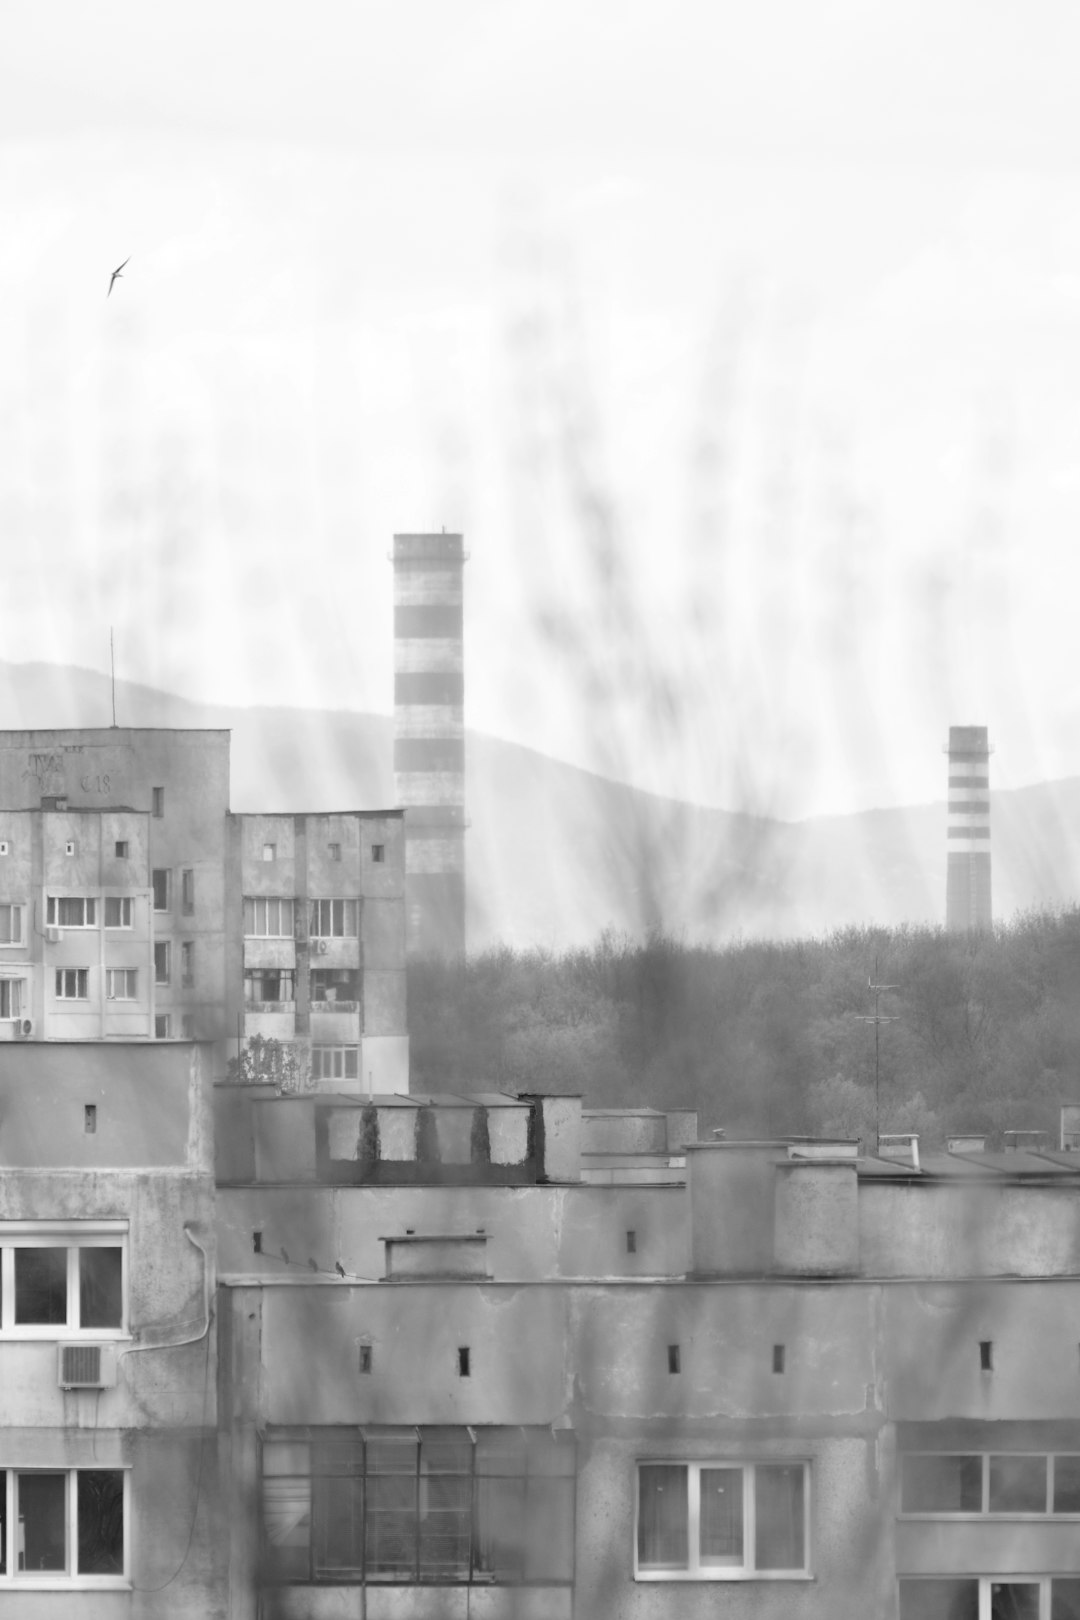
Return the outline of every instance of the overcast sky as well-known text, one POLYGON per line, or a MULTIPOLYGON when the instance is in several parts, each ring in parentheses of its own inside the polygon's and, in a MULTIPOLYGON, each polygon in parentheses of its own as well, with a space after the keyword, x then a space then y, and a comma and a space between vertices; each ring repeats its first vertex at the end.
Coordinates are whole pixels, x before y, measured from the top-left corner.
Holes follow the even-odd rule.
POLYGON ((468 723, 682 796, 797 815, 941 796, 948 723, 989 724, 999 785, 1080 773, 1075 560, 1080 521, 1080 125, 1075 88, 1080 11, 1036 0, 562 4, 467 0, 397 5, 11 1, 0 56, 0 519, 5 561, 2 654, 106 667, 113 623, 121 673, 196 698, 390 710, 390 543, 393 530, 462 526, 468 539, 468 723), (132 259, 108 300, 110 270, 132 259))

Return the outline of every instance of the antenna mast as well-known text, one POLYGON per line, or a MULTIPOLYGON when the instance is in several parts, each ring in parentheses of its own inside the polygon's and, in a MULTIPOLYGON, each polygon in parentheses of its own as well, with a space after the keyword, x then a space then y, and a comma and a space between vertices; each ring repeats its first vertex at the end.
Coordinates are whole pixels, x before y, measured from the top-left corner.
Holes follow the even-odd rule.
POLYGON ((875 954, 874 973, 874 981, 868 980, 868 991, 874 995, 874 1011, 872 1015, 856 1015, 856 1020, 873 1025, 875 1032, 875 1156, 880 1154, 880 1025, 898 1020, 900 1015, 881 1015, 880 1010, 880 997, 882 993, 898 991, 899 986, 877 982, 878 974, 878 958, 875 954))
POLYGON ((111 684, 112 727, 115 728, 117 724, 116 713, 115 661, 114 644, 114 634, 113 627, 110 627, 110 650, 111 684))

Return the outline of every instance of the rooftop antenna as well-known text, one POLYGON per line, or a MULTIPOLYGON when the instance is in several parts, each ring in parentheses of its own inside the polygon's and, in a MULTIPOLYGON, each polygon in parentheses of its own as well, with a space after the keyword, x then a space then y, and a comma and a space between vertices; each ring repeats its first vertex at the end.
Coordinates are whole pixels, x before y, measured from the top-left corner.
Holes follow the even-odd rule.
POLYGON ((875 954, 874 971, 874 979, 868 981, 868 991, 874 995, 874 1011, 872 1015, 855 1015, 857 1021, 872 1024, 875 1030, 875 1156, 880 1155, 880 1025, 898 1020, 900 1015, 881 1015, 880 1010, 880 997, 882 993, 898 991, 899 986, 877 982, 879 967, 877 954, 875 954))
POLYGON ((116 728, 117 724, 116 713, 115 657, 114 646, 114 634, 113 627, 110 627, 110 650, 111 684, 112 727, 116 728))

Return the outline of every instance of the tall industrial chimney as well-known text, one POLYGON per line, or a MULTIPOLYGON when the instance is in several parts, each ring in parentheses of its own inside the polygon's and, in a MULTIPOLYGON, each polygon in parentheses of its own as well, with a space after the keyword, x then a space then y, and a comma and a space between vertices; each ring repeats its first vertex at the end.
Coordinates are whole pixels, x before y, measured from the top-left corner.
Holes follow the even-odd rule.
POLYGON ((953 726, 949 730, 946 925, 949 932, 967 932, 992 926, 989 778, 990 749, 987 727, 953 726))
POLYGON ((465 775, 463 637, 463 536, 438 533, 394 535, 395 729, 394 752, 395 796, 405 810, 407 951, 411 954, 463 955, 465 948, 465 775))

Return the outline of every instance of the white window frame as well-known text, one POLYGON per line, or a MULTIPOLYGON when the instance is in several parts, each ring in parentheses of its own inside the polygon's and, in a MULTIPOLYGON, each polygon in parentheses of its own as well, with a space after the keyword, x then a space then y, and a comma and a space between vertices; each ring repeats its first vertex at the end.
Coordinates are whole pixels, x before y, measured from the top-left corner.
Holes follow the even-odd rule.
POLYGON ((90 995, 89 967, 72 966, 55 968, 55 999, 59 1001, 89 1001, 90 995), (85 993, 80 993, 77 987, 75 994, 70 994, 62 986, 67 974, 85 975, 86 984, 85 993))
POLYGON ((295 927, 295 899, 290 896, 244 896, 244 937, 249 938, 293 938, 295 927), (277 907, 276 913, 272 915, 270 907, 277 907), (284 920, 286 914, 288 919, 287 926, 284 920), (259 928, 260 920, 264 926, 259 928))
POLYGON ((103 912, 104 926, 108 931, 121 930, 131 930, 134 925, 134 902, 131 896, 106 895, 103 899, 103 912), (108 922, 108 909, 111 904, 116 904, 119 908, 121 921, 112 923, 108 922))
POLYGON ((138 1001, 138 968, 124 966, 106 967, 106 1000, 114 1002, 118 1001, 133 1002, 138 1001), (123 987, 118 990, 118 984, 123 987))
POLYGON ((726 1457, 694 1459, 683 1457, 638 1457, 635 1468, 633 1540, 634 1580, 639 1582, 806 1581, 812 1579, 811 1522, 812 1469, 809 1458, 778 1455, 747 1459, 726 1457), (757 1466, 801 1468, 803 1472, 803 1541, 804 1563, 800 1569, 756 1569, 756 1534, 755 1471, 757 1466), (687 1568, 639 1566, 640 1469, 659 1466, 687 1468, 687 1568), (700 1560, 700 1477, 703 1469, 741 1470, 743 1486, 743 1563, 739 1565, 701 1565, 700 1560))
POLYGON ((1038 1620, 1051 1620, 1052 1584, 1054 1580, 1078 1580, 1080 1576, 1066 1572, 1043 1574, 1005 1572, 986 1575, 950 1572, 920 1576, 904 1576, 899 1578, 899 1585, 915 1585, 921 1580, 978 1583, 978 1620, 991 1620, 992 1587, 997 1584, 1028 1586, 1037 1586, 1039 1590, 1038 1620))
POLYGON ((97 897, 78 894, 57 894, 47 896, 46 915, 46 925, 52 927, 59 927, 65 930, 97 930, 97 897), (59 921, 60 902, 81 902, 83 907, 83 922, 59 921))
POLYGON ((155 1039, 172 1039, 172 1016, 170 1012, 156 1012, 155 1017, 155 1039))
POLYGON ((310 937, 329 939, 336 938, 351 939, 359 937, 359 897, 338 896, 326 898, 315 898, 310 901, 310 937), (335 931, 333 909, 337 904, 342 907, 342 932, 335 931), (330 907, 329 917, 324 917, 321 913, 323 907, 330 907), (329 922, 329 929, 325 928, 325 922, 329 922))
POLYGON ((28 1340, 40 1342, 112 1342, 129 1339, 129 1225, 125 1220, 45 1225, 33 1222, 0 1222, 0 1340, 28 1340), (67 1252, 67 1322, 63 1324, 17 1324, 15 1320, 15 1249, 36 1248, 65 1248, 67 1252), (116 1327, 82 1327, 79 1323, 79 1266, 77 1256, 82 1248, 121 1248, 121 1324, 116 1327))
POLYGON ((90 1465, 84 1469, 39 1464, 33 1467, 7 1466, 0 1453, 0 1490, 4 1491, 9 1546, 5 1549, 8 1567, 0 1576, 0 1592, 57 1590, 118 1591, 131 1590, 131 1465, 111 1461, 90 1465), (17 1536, 18 1518, 17 1477, 34 1474, 59 1475, 65 1476, 65 1571, 21 1572, 9 1566, 17 1560, 17 1536), (78 1502, 77 1475, 81 1472, 119 1472, 123 1478, 123 1571, 116 1575, 79 1574, 75 1569, 78 1549, 78 1502))
POLYGON ((906 1451, 901 1454, 898 1485, 898 1517, 904 1520, 923 1521, 969 1522, 987 1520, 1017 1520, 1031 1522, 1080 1522, 1080 1512, 1054 1512, 1054 1505, 1056 1461, 1058 1457, 1080 1458, 1080 1454, 1063 1449, 1052 1452, 1035 1449, 1019 1451, 999 1450, 906 1451), (976 1511, 956 1511, 925 1509, 904 1509, 903 1504, 903 1469, 907 1457, 958 1458, 977 1458, 981 1460, 981 1507, 976 1511), (999 1457, 1018 1457, 1041 1458, 1046 1464, 1046 1505, 1044 1509, 1027 1512, 1011 1509, 990 1510, 990 1460, 999 1457))
POLYGON ((7 940, 0 940, 0 950, 17 949, 24 949, 27 943, 26 926, 26 906, 23 902, 2 901, 0 905, 0 912, 7 908, 10 912, 13 932, 17 923, 18 938, 7 940))
POLYGON ((359 1045, 335 1045, 318 1043, 311 1047, 311 1073, 313 1079, 359 1079, 359 1045), (356 1061, 356 1074, 346 1074, 346 1057, 351 1053, 356 1061), (326 1072, 324 1065, 328 1059, 330 1072, 326 1072))
POLYGON ((28 1004, 28 982, 26 976, 16 976, 10 973, 0 974, 0 1021, 19 1021, 26 1015, 26 1008, 28 1004), (3 986, 10 986, 8 991, 9 1009, 6 1013, 2 1011, 3 986))
POLYGON ((168 987, 171 983, 172 968, 171 945, 171 940, 154 940, 154 982, 157 987, 168 987), (159 974, 158 967, 158 952, 163 952, 164 970, 163 974, 159 974))

